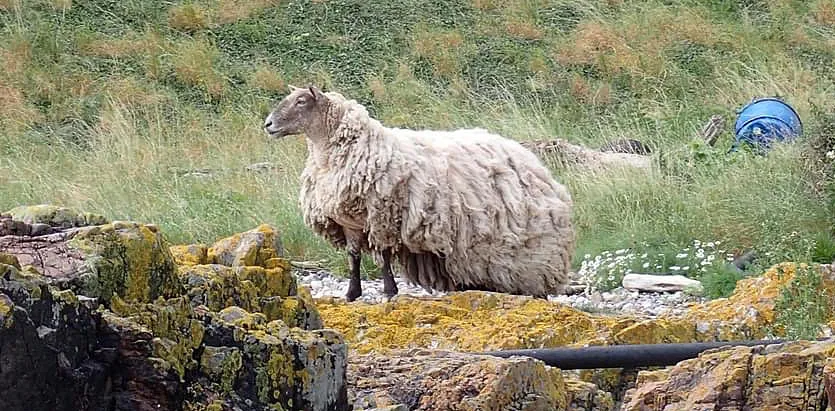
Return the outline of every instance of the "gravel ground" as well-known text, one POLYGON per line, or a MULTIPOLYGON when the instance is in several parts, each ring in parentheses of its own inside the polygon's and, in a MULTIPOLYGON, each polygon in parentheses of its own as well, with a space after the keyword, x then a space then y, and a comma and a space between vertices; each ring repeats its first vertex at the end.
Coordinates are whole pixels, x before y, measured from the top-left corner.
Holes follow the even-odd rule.
MULTIPOLYGON (((635 315, 653 317, 664 314, 680 314, 686 311, 688 303, 701 302, 705 299, 680 292, 670 293, 638 292, 617 288, 608 292, 582 292, 571 295, 550 296, 548 300, 562 303, 586 312, 635 315)), ((309 287, 314 298, 331 297, 345 298, 349 283, 348 279, 336 276, 322 270, 294 268, 300 284, 309 287)), ((367 303, 380 303, 384 301, 382 279, 362 281, 363 295, 357 300, 367 303)), ((418 286, 410 285, 400 278, 395 277, 400 295, 423 296, 442 296, 446 294, 441 292, 429 292, 418 286)))

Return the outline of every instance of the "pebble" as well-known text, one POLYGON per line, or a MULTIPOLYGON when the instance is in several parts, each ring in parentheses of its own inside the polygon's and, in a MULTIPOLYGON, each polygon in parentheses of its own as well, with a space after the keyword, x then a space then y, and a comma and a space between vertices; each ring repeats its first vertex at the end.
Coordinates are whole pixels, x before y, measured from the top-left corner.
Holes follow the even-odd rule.
MULTIPOLYGON (((680 315, 686 313, 688 303, 704 302, 705 298, 691 295, 681 291, 673 292, 643 292, 631 291, 620 287, 609 291, 585 291, 571 295, 548 296, 549 301, 561 303, 586 312, 602 314, 632 315, 653 318, 662 315, 680 315)), ((349 280, 322 270, 294 268, 299 284, 309 288, 314 298, 332 297, 344 298, 348 288, 349 280)), ((362 280, 363 295, 356 300, 374 304, 387 301, 383 291, 382 279, 362 280)), ((394 276, 400 295, 420 296, 445 296, 444 292, 429 292, 421 287, 409 284, 399 277, 394 276)))

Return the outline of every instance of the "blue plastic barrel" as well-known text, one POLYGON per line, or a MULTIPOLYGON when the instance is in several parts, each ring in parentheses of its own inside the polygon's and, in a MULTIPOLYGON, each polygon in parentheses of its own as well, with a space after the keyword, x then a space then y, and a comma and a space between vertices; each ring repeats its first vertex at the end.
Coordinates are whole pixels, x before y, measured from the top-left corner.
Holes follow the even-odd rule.
POLYGON ((754 100, 737 112, 738 116, 735 125, 735 147, 741 143, 747 143, 757 146, 761 149, 769 149, 772 142, 790 142, 802 134, 802 125, 799 115, 792 107, 781 99, 776 97, 767 97, 754 100))

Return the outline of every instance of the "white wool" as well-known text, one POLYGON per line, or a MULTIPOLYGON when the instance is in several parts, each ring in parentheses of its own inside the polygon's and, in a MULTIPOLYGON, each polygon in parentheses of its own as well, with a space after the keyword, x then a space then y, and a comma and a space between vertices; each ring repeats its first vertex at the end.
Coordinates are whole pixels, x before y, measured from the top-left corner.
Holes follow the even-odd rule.
POLYGON ((533 153, 518 143, 483 129, 464 129, 452 131, 414 130, 384 127, 379 121, 370 117, 363 106, 336 93, 328 93, 327 98, 342 111, 341 121, 328 134, 328 145, 323 148, 307 143, 311 151, 303 172, 300 199, 305 222, 334 245, 343 246, 352 239, 345 233, 360 232, 359 244, 363 249, 376 251, 391 248, 405 278, 428 289, 443 291, 473 289, 539 296, 561 293, 566 284, 575 242, 571 214, 572 201, 567 189, 553 178, 549 171, 533 153))

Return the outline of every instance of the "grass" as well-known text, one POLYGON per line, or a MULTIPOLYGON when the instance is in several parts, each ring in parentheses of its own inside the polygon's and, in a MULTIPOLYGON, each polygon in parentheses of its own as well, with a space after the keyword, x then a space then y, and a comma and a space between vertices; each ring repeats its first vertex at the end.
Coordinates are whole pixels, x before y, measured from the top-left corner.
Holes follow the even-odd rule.
POLYGON ((825 323, 830 318, 830 308, 833 302, 823 287, 823 282, 820 274, 814 267, 802 265, 798 267, 794 278, 782 291, 775 306, 775 323, 772 332, 777 330, 788 339, 814 339, 819 337, 821 324, 825 323))
MULTIPOLYGON (((656 172, 589 175, 553 166, 555 176, 572 190, 579 241, 574 265, 579 268, 585 256, 621 249, 675 256, 695 239, 721 241, 729 254, 756 248, 762 265, 787 259, 820 263, 834 255, 831 161, 823 154, 832 149, 834 117, 815 108, 829 103, 835 79, 833 43, 835 7, 831 1, 740 2, 692 0, 630 2, 596 0, 420 0, 363 2, 357 0, 273 1, 199 0, 175 2, 87 0, 86 1, 0 1, 0 142, 0 210, 27 203, 57 203, 101 213, 113 219, 133 219, 158 223, 173 243, 208 242, 266 221, 280 228, 293 258, 326 261, 331 268, 343 273, 347 260, 304 227, 297 205, 298 178, 306 152, 300 137, 270 142, 259 127, 271 104, 286 92, 286 85, 313 82, 364 102, 375 116, 391 126, 447 128, 483 126, 519 140, 561 138, 594 147, 620 137, 636 138, 657 148, 660 169, 656 172), (694 143, 693 137, 712 114, 725 114, 730 129, 736 110, 756 95, 784 95, 801 114, 807 137, 799 144, 780 147, 763 158, 744 152, 725 156, 733 135, 727 129, 714 149, 694 143), (277 165, 277 171, 251 172, 244 167, 265 160, 277 165)), ((711 295, 726 295, 736 277, 718 269, 705 277, 711 295)), ((664 260, 662 271, 677 263, 664 260)))

